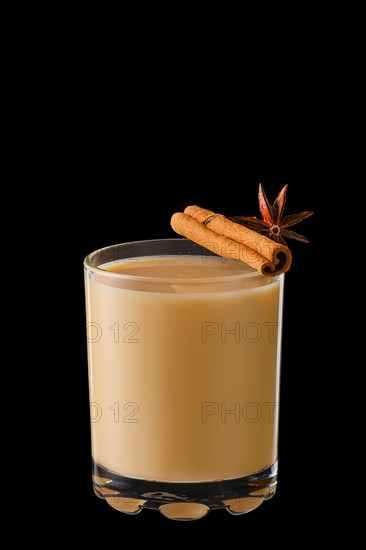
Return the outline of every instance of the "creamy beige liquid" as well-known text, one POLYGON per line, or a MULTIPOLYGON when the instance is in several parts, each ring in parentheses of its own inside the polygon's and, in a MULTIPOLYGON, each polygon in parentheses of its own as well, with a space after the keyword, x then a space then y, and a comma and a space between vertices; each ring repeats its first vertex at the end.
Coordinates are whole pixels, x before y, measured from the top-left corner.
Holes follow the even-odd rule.
POLYGON ((209 481, 246 476, 262 470, 277 460, 280 318, 283 278, 269 279, 240 264, 214 257, 180 256, 115 263, 103 267, 104 271, 87 275, 87 311, 93 458, 99 465, 123 476, 162 481, 209 481))

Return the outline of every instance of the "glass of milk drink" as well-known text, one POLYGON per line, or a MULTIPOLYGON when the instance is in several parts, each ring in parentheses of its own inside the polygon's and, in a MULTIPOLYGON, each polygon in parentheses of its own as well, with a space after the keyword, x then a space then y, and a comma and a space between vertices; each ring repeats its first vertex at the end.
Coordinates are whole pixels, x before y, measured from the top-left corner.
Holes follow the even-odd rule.
POLYGON ((105 248, 92 253, 84 260, 85 273, 93 483, 96 494, 117 510, 135 515, 145 508, 156 509, 168 518, 186 520, 202 518, 212 509, 226 509, 233 514, 243 514, 252 510, 274 495, 276 489, 281 331, 284 276, 266 277, 241 262, 225 259, 186 239, 177 238, 126 243, 105 248))

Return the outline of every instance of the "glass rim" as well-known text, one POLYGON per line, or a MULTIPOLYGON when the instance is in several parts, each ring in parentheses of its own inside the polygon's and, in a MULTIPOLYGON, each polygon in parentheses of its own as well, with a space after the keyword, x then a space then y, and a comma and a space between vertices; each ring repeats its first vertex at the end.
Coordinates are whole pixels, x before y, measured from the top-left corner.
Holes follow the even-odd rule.
MULTIPOLYGON (((114 250, 120 250, 129 246, 139 246, 167 242, 181 244, 186 243, 197 249, 197 253, 201 249, 206 256, 220 258, 224 261, 234 261, 214 253, 198 244, 185 238, 160 238, 158 239, 152 239, 133 241, 111 245, 94 251, 86 256, 83 263, 86 270, 93 273, 116 280, 147 282, 155 283, 204 284, 211 283, 238 282, 246 280, 251 280, 255 278, 271 280, 268 283, 278 281, 284 274, 274 276, 267 276, 252 268, 247 264, 242 261, 243 265, 247 267, 249 271, 235 275, 221 275, 223 276, 193 278, 189 277, 164 277, 133 275, 122 273, 118 273, 104 269, 97 265, 93 264, 93 260, 99 255, 114 250)), ((145 259, 155 257, 161 258, 175 256, 193 256, 193 254, 184 254, 183 252, 174 254, 163 254, 137 255, 133 257, 123 258, 123 257, 113 261, 117 262, 125 260, 126 262, 141 259, 145 259)), ((102 266, 113 262, 106 262, 102 266)))

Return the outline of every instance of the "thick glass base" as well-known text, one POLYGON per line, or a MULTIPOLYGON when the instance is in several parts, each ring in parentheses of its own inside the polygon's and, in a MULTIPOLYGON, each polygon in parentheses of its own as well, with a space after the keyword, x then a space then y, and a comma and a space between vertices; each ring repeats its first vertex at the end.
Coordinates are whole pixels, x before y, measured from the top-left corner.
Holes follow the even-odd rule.
POLYGON ((99 465, 93 462, 93 483, 95 492, 97 496, 106 500, 113 508, 128 514, 137 514, 144 508, 156 509, 169 519, 180 520, 193 520, 202 518, 212 509, 226 509, 234 515, 244 514, 258 507, 264 501, 275 495, 277 478, 277 462, 263 470, 252 475, 240 478, 211 482, 183 483, 149 481, 124 477, 113 473, 99 465))

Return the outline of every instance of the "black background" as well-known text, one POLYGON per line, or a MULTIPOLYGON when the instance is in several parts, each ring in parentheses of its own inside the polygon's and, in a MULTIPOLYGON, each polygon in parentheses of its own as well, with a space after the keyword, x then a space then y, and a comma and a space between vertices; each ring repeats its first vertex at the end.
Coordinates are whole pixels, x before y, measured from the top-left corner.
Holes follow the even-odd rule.
POLYGON ((62 277, 65 284, 56 292, 59 317, 57 335, 53 342, 60 368, 58 376, 49 376, 50 396, 58 395, 57 405, 51 396, 48 406, 57 422, 57 436, 49 432, 46 440, 57 496, 52 503, 53 518, 59 526, 89 530, 94 525, 105 532, 144 533, 145 528, 151 528, 167 535, 189 539, 199 532, 227 529, 232 535, 270 542, 275 533, 286 533, 290 523, 306 537, 312 537, 314 527, 322 517, 323 499, 319 491, 318 480, 327 467, 326 438, 322 438, 324 421, 326 378, 321 372, 319 345, 322 340, 324 310, 318 298, 319 270, 322 266, 323 235, 322 220, 325 214, 325 204, 321 194, 322 176, 304 163, 302 168, 292 172, 281 170, 275 172, 247 171, 242 156, 232 165, 231 152, 221 156, 218 149, 199 159, 181 153, 176 156, 172 147, 155 155, 128 159, 128 174, 123 167, 109 166, 107 156, 101 162, 96 153, 84 153, 86 168, 82 178, 83 193, 80 199, 73 195, 75 173, 70 183, 66 174, 55 199, 64 205, 61 217, 51 221, 61 224, 62 230, 58 236, 67 267, 62 277), (235 517, 224 511, 217 511, 196 522, 171 522, 156 512, 144 509, 138 516, 128 516, 116 511, 94 495, 91 482, 89 417, 83 274, 82 260, 91 251, 115 243, 146 239, 174 237, 169 221, 173 212, 183 210, 188 204, 196 204, 227 215, 259 215, 257 194, 259 181, 263 184, 271 203, 283 185, 289 183, 285 213, 290 214, 312 209, 315 214, 294 229, 308 237, 310 244, 288 241, 294 257, 290 272, 286 275, 283 337, 278 487, 275 497, 248 515, 235 517), (310 515, 312 528, 307 530, 310 515))
POLYGON ((4 379, 9 370, 16 380, 2 389, 14 404, 15 416, 3 422, 5 449, 20 445, 12 460, 20 459, 15 478, 5 451, 12 486, 5 495, 16 498, 10 513, 19 516, 19 532, 45 539, 43 525, 53 525, 55 540, 93 539, 99 535, 104 545, 127 546, 124 534, 132 535, 132 544, 181 541, 188 546, 197 534, 224 533, 230 543, 268 545, 277 540, 293 543, 317 541, 320 533, 339 532, 344 509, 355 510, 353 486, 336 481, 346 469, 339 456, 342 447, 358 467, 360 453, 350 452, 343 435, 353 427, 357 375, 353 360, 341 361, 342 343, 348 356, 354 341, 353 315, 338 318, 347 302, 359 309, 359 274, 344 294, 331 288, 339 283, 332 247, 341 245, 345 262, 353 245, 346 216, 361 211, 357 191, 364 174, 351 172, 361 156, 352 125, 359 124, 357 36, 353 23, 348 26, 353 38, 347 43, 347 22, 342 11, 340 24, 318 10, 295 18, 261 18, 256 22, 238 17, 238 26, 212 23, 210 14, 196 18, 180 33, 178 19, 152 26, 151 20, 116 18, 116 25, 90 22, 91 12, 57 14, 42 30, 26 23, 32 37, 19 45, 20 53, 9 82, 13 103, 4 103, 10 118, 10 129, 6 129, 5 161, 10 165, 10 178, 6 178, 1 209, 11 217, 4 227, 3 242, 10 241, 12 252, 3 257, 4 274, 21 259, 20 269, 11 273, 21 302, 12 307, 14 342, 8 341, 12 359, 3 368, 4 379), (257 183, 262 182, 271 202, 285 183, 289 184, 286 214, 312 209, 316 214, 298 226, 298 231, 309 237, 310 245, 289 241, 294 263, 286 276, 283 337, 278 491, 274 498, 246 516, 234 517, 224 511, 213 512, 198 522, 172 522, 147 509, 137 516, 120 514, 94 495, 91 483, 89 415, 83 271, 82 263, 86 254, 101 247, 125 241, 174 236, 169 224, 171 214, 192 203, 229 215, 258 215, 257 183), (23 529, 24 520, 35 514, 31 530, 23 529), (206 31, 191 33, 192 22, 206 31), (327 526, 326 517, 334 506, 335 512, 327 526), (11 433, 5 442, 5 427, 9 426, 11 433))

